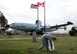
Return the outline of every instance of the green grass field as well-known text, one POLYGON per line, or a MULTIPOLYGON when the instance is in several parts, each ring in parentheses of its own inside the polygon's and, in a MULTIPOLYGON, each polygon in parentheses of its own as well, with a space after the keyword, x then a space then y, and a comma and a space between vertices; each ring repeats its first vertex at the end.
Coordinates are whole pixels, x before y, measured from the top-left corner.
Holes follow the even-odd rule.
POLYGON ((22 36, 18 36, 16 35, 12 37, 14 38, 7 38, 6 34, 5 36, 0 36, 0 54, 77 54, 77 37, 75 36, 76 37, 68 36, 60 36, 59 34, 56 41, 54 41, 55 47, 56 50, 54 52, 46 51, 45 47, 43 50, 39 51, 41 50, 38 50, 38 49, 41 44, 41 39, 38 40, 38 42, 32 42, 32 39, 24 39, 27 38, 31 38, 33 37, 28 35, 26 36, 27 35, 22 36), (20 38, 16 40, 15 38, 20 38), (23 39, 20 39, 21 38, 23 39))

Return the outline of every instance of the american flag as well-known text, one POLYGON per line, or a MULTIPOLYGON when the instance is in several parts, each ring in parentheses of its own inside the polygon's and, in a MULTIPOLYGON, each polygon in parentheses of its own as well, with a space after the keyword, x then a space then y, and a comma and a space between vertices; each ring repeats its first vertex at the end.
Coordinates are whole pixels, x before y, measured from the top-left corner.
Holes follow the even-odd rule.
POLYGON ((38 9, 38 5, 36 4, 31 4, 31 8, 36 9, 38 9))

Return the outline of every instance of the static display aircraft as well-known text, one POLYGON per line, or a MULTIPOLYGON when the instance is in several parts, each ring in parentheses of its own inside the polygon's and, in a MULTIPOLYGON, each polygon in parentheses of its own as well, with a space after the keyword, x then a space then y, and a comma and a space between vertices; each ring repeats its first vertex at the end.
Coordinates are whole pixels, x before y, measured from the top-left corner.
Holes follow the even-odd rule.
MULTIPOLYGON (((58 25, 52 26, 47 26, 45 25, 43 26, 40 20, 36 20, 35 24, 25 23, 14 23, 4 26, 6 27, 18 30, 22 30, 28 32, 32 32, 30 33, 35 32, 38 34, 42 34, 44 32, 49 32, 56 31, 58 29, 65 29, 66 31, 66 26, 74 24, 72 22, 68 22, 65 24, 58 25), (62 27, 64 28, 61 28, 62 27)), ((0 16, 4 16, 2 12, 0 12, 0 16), (2 13, 2 14, 1 15, 1 13, 2 13)))
POLYGON ((7 27, 18 30, 22 30, 27 32, 31 32, 31 33, 35 31, 37 34, 40 34, 44 32, 56 31, 58 29, 65 29, 66 31, 66 26, 74 24, 72 22, 68 22, 65 24, 58 25, 52 26, 42 26, 42 24, 40 20, 36 20, 35 24, 23 23, 12 23, 12 24, 5 26, 7 27), (61 28, 62 27, 64 28, 61 28))

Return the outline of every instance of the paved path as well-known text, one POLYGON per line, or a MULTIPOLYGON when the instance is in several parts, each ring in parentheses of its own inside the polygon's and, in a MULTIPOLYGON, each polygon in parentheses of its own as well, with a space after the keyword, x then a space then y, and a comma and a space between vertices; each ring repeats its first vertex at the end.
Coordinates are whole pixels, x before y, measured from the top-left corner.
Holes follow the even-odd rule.
MULTIPOLYGON (((1 40, 28 40, 33 38, 8 38, 6 39, 0 39, 1 40)), ((42 38, 37 38, 40 39, 42 38)))

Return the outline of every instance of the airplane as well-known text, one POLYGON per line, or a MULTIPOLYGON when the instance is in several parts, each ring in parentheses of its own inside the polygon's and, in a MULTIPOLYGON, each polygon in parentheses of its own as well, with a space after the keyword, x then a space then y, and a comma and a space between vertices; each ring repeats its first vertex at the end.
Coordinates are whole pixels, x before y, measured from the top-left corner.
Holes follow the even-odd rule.
MULTIPOLYGON (((74 24, 72 22, 68 22, 64 24, 52 26, 48 26, 44 25, 44 27, 39 19, 37 20, 36 20, 35 24, 25 23, 13 23, 5 26, 6 28, 10 28, 18 30, 20 30, 33 33, 34 32, 36 32, 36 34, 41 34, 45 32, 50 32, 55 31, 59 29, 65 29, 66 31, 66 26, 74 24), (61 28, 62 27, 64 28, 61 28)), ((0 10, 0 16, 4 16, 2 12, 0 10)))
POLYGON ((64 24, 52 26, 42 26, 42 24, 40 20, 36 20, 35 24, 25 23, 13 23, 6 26, 8 28, 17 29, 15 30, 20 30, 28 32, 31 32, 31 34, 34 32, 36 32, 36 34, 43 34, 45 32, 50 32, 55 31, 59 29, 62 29, 66 30, 66 26, 70 25, 74 25, 73 24, 72 22, 68 22, 64 24), (61 27, 62 27, 63 28, 61 28, 61 27))

